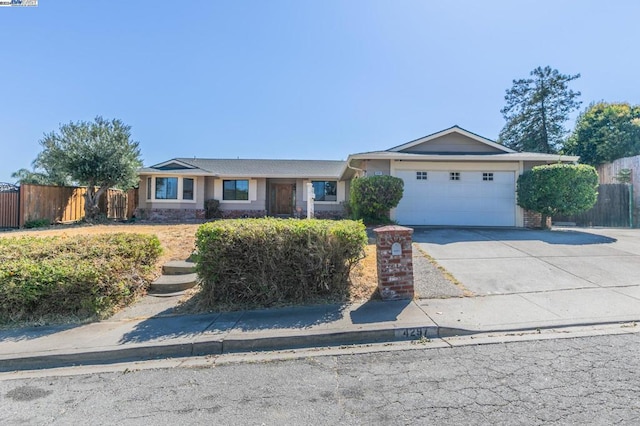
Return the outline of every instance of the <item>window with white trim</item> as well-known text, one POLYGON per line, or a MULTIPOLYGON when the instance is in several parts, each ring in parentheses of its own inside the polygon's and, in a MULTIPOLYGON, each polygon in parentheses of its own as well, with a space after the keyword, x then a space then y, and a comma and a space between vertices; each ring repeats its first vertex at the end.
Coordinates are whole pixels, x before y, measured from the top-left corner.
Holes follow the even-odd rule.
POLYGON ((416 179, 419 180, 427 180, 428 178, 428 172, 424 171, 417 171, 416 174, 416 179))
POLYGON ((315 197, 315 201, 337 201, 337 181, 312 181, 315 197))
POLYGON ((195 192, 196 182, 194 178, 163 176, 147 177, 147 188, 146 192, 147 200, 154 201, 162 201, 171 202, 182 201, 191 202, 195 201, 195 192))
POLYGON ((482 176, 482 180, 485 181, 492 181, 494 180, 494 176, 493 172, 483 172, 482 176))
POLYGON ((183 182, 182 197, 183 200, 194 200, 194 179, 190 178, 183 178, 183 182))
POLYGON ((450 180, 453 181, 460 181, 460 172, 450 172, 450 180))
POLYGON ((155 182, 155 199, 162 200, 178 200, 178 177, 156 177, 155 182))
POLYGON ((223 180, 223 200, 228 201, 249 201, 249 180, 223 180))

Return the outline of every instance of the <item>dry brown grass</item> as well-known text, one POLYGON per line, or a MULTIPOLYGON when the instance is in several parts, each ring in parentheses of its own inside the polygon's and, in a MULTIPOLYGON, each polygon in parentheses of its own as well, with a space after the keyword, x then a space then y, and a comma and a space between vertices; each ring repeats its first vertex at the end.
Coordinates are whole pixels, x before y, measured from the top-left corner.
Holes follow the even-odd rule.
POLYGON ((377 265, 376 248, 375 244, 370 244, 365 247, 365 257, 352 269, 350 277, 352 286, 351 287, 350 296, 352 301, 362 301, 377 298, 377 283, 378 279, 377 274, 377 265))
POLYGON ((108 224, 94 225, 84 224, 82 225, 63 225, 46 228, 4 232, 0 232, 0 237, 38 236, 36 237, 68 235, 66 236, 94 234, 115 233, 124 232, 128 233, 155 234, 159 239, 163 248, 163 253, 158 262, 158 274, 161 270, 161 265, 171 260, 185 260, 190 256, 195 247, 195 234, 198 224, 172 224, 168 225, 142 224, 108 224))
MULTIPOLYGON (((169 260, 183 260, 188 258, 195 248, 195 234, 199 224, 105 224, 95 225, 83 224, 81 225, 62 225, 45 228, 4 232, 0 232, 0 237, 43 236, 68 235, 69 236, 78 235, 127 232, 128 233, 155 234, 159 239, 164 250, 158 262, 157 275, 161 274, 161 266, 169 260)), ((350 276, 352 285, 350 293, 350 301, 364 301, 377 297, 377 283, 376 252, 374 244, 370 244, 365 247, 365 256, 353 269, 350 276)), ((188 293, 187 299, 197 294, 197 290, 188 293)))

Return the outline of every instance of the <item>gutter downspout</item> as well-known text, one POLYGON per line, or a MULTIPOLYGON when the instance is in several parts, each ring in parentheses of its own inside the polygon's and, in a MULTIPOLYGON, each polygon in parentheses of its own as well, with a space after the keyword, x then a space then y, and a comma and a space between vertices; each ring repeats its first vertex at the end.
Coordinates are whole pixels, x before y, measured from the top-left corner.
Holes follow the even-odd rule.
POLYGON ((358 177, 364 176, 365 172, 366 174, 365 170, 357 168, 353 166, 351 166, 350 161, 351 163, 351 159, 349 159, 346 164, 347 166, 347 168, 354 170, 357 172, 360 172, 360 176, 358 177))

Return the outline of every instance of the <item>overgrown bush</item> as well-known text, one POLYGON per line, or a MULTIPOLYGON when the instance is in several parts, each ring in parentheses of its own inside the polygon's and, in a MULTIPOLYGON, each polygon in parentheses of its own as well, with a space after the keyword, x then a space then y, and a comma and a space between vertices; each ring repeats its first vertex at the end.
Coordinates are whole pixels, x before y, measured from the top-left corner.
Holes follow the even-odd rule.
POLYGON ((364 224, 356 221, 270 219, 240 219, 211 222, 200 226, 196 234, 197 256, 197 270, 201 280, 203 302, 211 307, 216 304, 266 306, 291 302, 300 303, 311 302, 320 298, 343 299, 348 295, 348 278, 350 270, 362 256, 367 240, 364 224))
POLYGON ((153 267, 161 252, 160 242, 156 236, 120 233, 69 237, 44 237, 0 238, 0 322, 31 320, 61 316, 74 316, 79 318, 100 317, 107 315, 116 307, 127 304, 148 284, 153 267))
POLYGON ((554 165, 537 166, 524 173, 518 178, 517 189, 518 205, 526 209, 542 214, 542 228, 546 227, 547 218, 556 214, 565 215, 577 214, 592 208, 597 200, 598 176, 594 167, 587 165, 553 164, 554 165))
POLYGON ((369 223, 386 223, 390 222, 389 215, 389 211, 397 206, 402 197, 404 183, 402 179, 392 176, 382 175, 380 176, 372 176, 355 179, 351 182, 350 197, 350 204, 353 214, 356 219, 362 219, 369 223))

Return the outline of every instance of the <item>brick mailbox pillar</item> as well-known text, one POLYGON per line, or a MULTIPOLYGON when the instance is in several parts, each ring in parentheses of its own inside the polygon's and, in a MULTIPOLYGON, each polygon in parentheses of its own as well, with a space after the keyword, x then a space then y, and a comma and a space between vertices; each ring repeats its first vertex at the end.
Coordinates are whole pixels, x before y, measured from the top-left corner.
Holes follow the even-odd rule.
POLYGON ((412 261, 412 237, 413 229, 400 226, 385 226, 372 230, 376 235, 377 269, 378 275, 378 288, 383 300, 413 299, 414 294, 413 266, 412 261))

